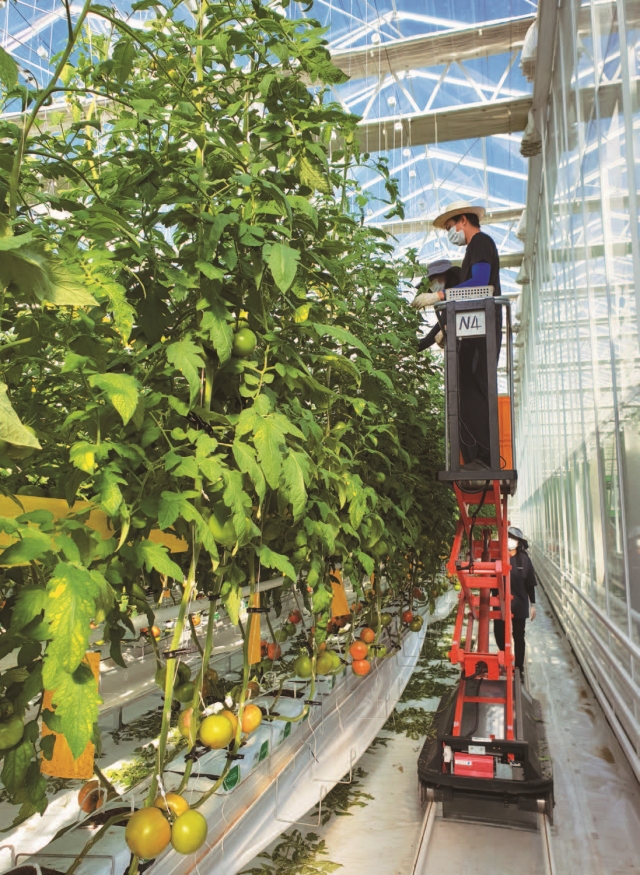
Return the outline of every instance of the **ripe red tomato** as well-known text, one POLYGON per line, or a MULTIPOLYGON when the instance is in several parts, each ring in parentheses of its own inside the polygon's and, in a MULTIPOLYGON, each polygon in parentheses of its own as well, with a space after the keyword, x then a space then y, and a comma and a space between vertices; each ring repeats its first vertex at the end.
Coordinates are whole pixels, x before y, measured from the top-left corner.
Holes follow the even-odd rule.
POLYGON ((291 612, 288 618, 289 623, 297 624, 301 622, 302 618, 300 612, 296 610, 296 611, 291 612))
POLYGON ((362 641, 354 641, 349 648, 349 652, 352 657, 354 661, 360 661, 364 660, 368 653, 368 648, 366 644, 362 641))
POLYGON ((414 587, 413 592, 413 594, 414 598, 418 599, 422 599, 423 598, 423 594, 422 590, 418 587, 414 587))
POLYGON ((407 624, 411 622, 413 619, 413 614, 411 610, 405 610, 402 614, 402 621, 407 624))
POLYGON ((268 657, 272 661, 277 659, 282 655, 282 651, 279 645, 274 643, 268 643, 267 653, 268 657))
POLYGON ((355 674, 362 676, 368 674, 371 668, 369 661, 365 659, 358 660, 354 660, 352 663, 352 668, 355 674))

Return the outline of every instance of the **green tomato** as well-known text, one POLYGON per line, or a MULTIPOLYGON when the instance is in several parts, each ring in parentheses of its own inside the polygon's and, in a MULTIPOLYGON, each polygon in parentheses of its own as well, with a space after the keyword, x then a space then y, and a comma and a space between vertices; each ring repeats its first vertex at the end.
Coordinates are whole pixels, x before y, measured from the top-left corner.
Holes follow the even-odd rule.
POLYGON ((279 643, 283 643, 288 640, 288 635, 286 629, 281 629, 275 632, 275 640, 279 643))
POLYGON ((237 541, 236 533, 232 518, 230 509, 220 502, 214 507, 208 521, 209 529, 214 539, 224 547, 233 547, 237 541))
POLYGON ((387 627, 391 624, 392 620, 392 615, 385 612, 380 615, 380 622, 383 627, 387 627))
POLYGON ((316 672, 320 675, 325 675, 331 672, 334 667, 334 663, 333 656, 331 651, 322 651, 316 659, 316 672))
POLYGON ((310 657, 305 654, 300 654, 296 659, 294 663, 294 670, 297 676, 303 679, 307 679, 311 677, 312 671, 312 666, 310 657))
POLYGON ((371 551, 376 558, 381 559, 388 554, 388 548, 386 542, 383 540, 379 540, 371 549, 371 551))
POLYGON ((296 634, 296 625, 293 623, 287 623, 285 627, 288 636, 290 637, 296 634))
POLYGON ((175 687, 173 693, 173 697, 179 702, 184 704, 192 701, 196 689, 195 684, 191 682, 186 682, 188 683, 181 684, 175 687))
POLYGON ((232 347, 232 351, 233 355, 239 358, 246 358, 252 354, 257 344, 257 338, 254 332, 250 328, 243 327, 234 335, 232 347))
POLYGON ((334 651, 329 651, 333 662, 333 671, 339 671, 343 666, 339 654, 334 651))
POLYGON ((191 680, 191 670, 189 666, 184 663, 179 663, 177 670, 177 679, 179 684, 185 684, 191 680))
POLYGON ((15 715, 6 720, 0 722, 0 750, 7 750, 18 744, 22 739, 24 731, 24 724, 22 719, 15 715))
POLYGON ((23 486, 18 489, 16 494, 21 495, 39 497, 43 497, 45 494, 42 488, 32 484, 28 484, 23 486))
POLYGON ((270 542, 277 539, 281 533, 281 529, 279 523, 274 520, 268 520, 265 524, 262 533, 262 539, 266 542, 270 542))

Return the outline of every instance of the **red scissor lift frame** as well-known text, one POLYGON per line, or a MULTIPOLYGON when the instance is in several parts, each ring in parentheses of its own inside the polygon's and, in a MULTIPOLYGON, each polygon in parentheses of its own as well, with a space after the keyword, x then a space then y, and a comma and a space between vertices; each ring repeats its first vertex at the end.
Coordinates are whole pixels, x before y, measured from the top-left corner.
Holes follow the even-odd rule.
POLYGON ((460 515, 447 568, 449 574, 457 576, 461 586, 459 602, 450 654, 451 663, 462 665, 462 676, 458 690, 452 731, 452 735, 460 735, 465 702, 505 705, 505 723, 506 739, 514 739, 513 662, 511 619, 511 611, 505 608, 511 603, 510 582, 510 564, 507 541, 508 533, 507 494, 501 494, 501 482, 493 479, 481 493, 463 491, 457 483, 453 484, 458 504, 460 515), (498 680, 506 672, 506 692, 503 698, 482 698, 466 695, 466 678, 482 673, 490 680, 498 680), (487 542, 473 539, 469 563, 464 567, 459 559, 464 537, 471 545, 472 531, 476 526, 497 528, 497 537, 487 542), (503 620, 505 624, 505 651, 490 652, 490 620, 503 620), (495 508, 495 515, 472 518, 468 507, 481 503, 495 508))

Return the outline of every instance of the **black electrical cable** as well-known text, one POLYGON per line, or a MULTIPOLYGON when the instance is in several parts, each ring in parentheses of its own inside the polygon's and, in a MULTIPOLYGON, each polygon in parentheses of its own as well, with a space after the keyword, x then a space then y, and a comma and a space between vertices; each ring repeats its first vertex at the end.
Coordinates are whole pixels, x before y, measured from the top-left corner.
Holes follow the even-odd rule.
POLYGON ((477 517, 484 504, 488 492, 490 488, 490 481, 486 481, 482 496, 477 508, 471 516, 471 524, 468 535, 469 545, 469 565, 460 568, 460 570, 472 572, 474 567, 473 548, 473 531, 477 517))

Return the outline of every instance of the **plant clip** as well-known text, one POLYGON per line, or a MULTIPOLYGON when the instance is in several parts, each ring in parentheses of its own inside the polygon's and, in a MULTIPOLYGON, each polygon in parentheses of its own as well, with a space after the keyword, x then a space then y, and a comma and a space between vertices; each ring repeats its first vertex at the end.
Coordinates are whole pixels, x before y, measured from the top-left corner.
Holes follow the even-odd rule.
POLYGON ((247 614, 253 614, 268 613, 270 609, 266 607, 248 607, 246 610, 247 614))
POLYGON ((187 414, 186 418, 189 422, 205 431, 209 436, 214 436, 214 431, 211 425, 203 420, 200 416, 193 411, 191 411, 187 414))
POLYGON ((185 762, 195 762, 208 751, 205 747, 199 751, 194 747, 191 751, 187 752, 184 756, 185 762))
POLYGON ((191 648, 180 648, 173 650, 167 650, 162 653, 165 659, 177 658, 178 656, 191 653, 196 651, 191 648))
POLYGON ((322 702, 320 701, 308 699, 309 700, 304 700, 304 704, 309 705, 314 705, 319 706, 317 705, 322 705, 322 702))
POLYGON ((229 760, 236 761, 234 760, 244 759, 244 754, 243 754, 228 752, 227 755, 227 759, 229 760))

